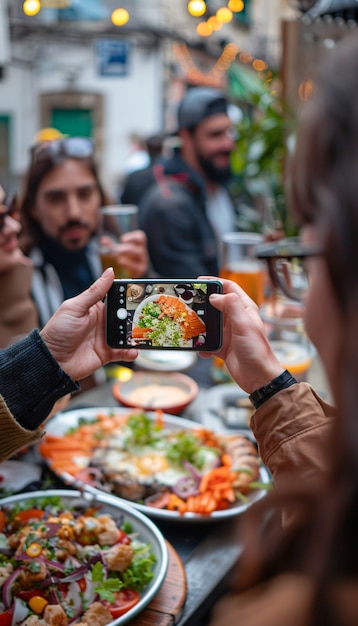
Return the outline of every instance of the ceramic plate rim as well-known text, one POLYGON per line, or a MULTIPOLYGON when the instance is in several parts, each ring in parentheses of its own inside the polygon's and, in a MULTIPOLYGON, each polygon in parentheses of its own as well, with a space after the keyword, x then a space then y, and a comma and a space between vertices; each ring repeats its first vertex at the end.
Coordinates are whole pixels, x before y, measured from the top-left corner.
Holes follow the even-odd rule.
MULTIPOLYGON (((177 522, 215 522, 234 517, 242 513, 252 504, 266 495, 266 489, 260 489, 255 492, 255 497, 248 503, 241 503, 231 508, 214 512, 207 516, 193 513, 178 514, 178 512, 158 509, 127 500, 111 494, 112 497, 134 508, 146 516, 154 519, 171 520, 177 522)), ((94 417, 99 413, 107 414, 115 413, 129 414, 132 408, 126 407, 105 407, 95 407, 79 408, 58 413, 46 424, 46 433, 58 435, 62 434, 69 428, 75 424, 67 423, 77 415, 77 420, 81 417, 94 417), (52 430, 61 419, 63 423, 61 429, 56 431, 52 430)), ((170 426, 182 428, 189 430, 193 429, 197 429, 203 426, 201 423, 170 414, 164 413, 163 418, 165 423, 170 426)), ((106 493, 105 491, 95 488, 75 479, 69 474, 60 474, 52 470, 60 478, 66 483, 85 491, 90 492, 106 493)), ((269 473, 265 466, 260 465, 260 481, 265 484, 269 484, 272 481, 269 473)), ((50 469, 52 465, 42 456, 50 469)), ((247 431, 242 430, 242 434, 248 436, 247 431)), ((240 434, 240 431, 235 431, 236 434, 240 434)), ((149 416, 151 412, 147 411, 149 416)))
MULTIPOLYGON (((176 354, 176 359, 169 363, 159 362, 154 359, 151 359, 149 352, 160 352, 152 348, 141 350, 137 358, 135 363, 147 371, 170 372, 175 372, 179 370, 184 371, 193 366, 197 358, 195 351, 191 350, 167 350, 172 354, 176 354), (182 364, 178 366, 178 359, 183 358, 183 354, 188 361, 188 363, 184 365, 182 364)), ((164 353, 164 350, 160 351, 164 353)))
POLYGON ((158 592, 164 582, 168 570, 169 560, 169 554, 167 545, 161 532, 151 519, 132 507, 123 500, 99 490, 97 493, 89 493, 88 491, 59 489, 47 489, 49 490, 26 492, 0 499, 1 506, 35 498, 58 496, 64 499, 68 498, 73 500, 79 498, 83 498, 92 501, 94 497, 99 503, 118 509, 125 514, 126 519, 129 518, 133 525, 139 527, 139 534, 144 533, 150 536, 144 540, 152 542, 152 547, 158 559, 160 556, 159 571, 155 577, 144 592, 138 604, 123 615, 109 623, 108 626, 119 626, 126 623, 137 615, 148 605, 158 592), (154 542, 156 547, 153 547, 154 542))

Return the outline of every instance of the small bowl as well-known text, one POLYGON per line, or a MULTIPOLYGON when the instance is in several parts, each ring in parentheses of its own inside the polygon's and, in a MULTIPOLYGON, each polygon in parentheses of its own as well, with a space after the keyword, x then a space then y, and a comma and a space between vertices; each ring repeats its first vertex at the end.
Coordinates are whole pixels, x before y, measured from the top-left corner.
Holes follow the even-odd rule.
POLYGON ((198 393, 198 384, 191 378, 183 374, 175 373, 135 372, 130 380, 122 382, 117 380, 112 387, 112 392, 115 399, 124 406, 151 411, 156 409, 160 409, 169 414, 177 414, 184 410, 194 399, 198 393))

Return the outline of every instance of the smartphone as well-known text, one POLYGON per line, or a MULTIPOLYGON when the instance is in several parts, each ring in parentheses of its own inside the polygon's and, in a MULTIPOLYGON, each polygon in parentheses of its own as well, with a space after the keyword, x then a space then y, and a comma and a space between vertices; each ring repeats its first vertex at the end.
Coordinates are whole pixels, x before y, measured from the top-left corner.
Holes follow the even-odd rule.
POLYGON ((222 293, 222 283, 218 280, 197 281, 193 279, 180 280, 176 279, 152 279, 127 280, 115 279, 106 297, 106 341, 109 346, 115 348, 159 349, 203 351, 214 352, 221 348, 222 342, 223 315, 209 303, 209 294, 222 293))

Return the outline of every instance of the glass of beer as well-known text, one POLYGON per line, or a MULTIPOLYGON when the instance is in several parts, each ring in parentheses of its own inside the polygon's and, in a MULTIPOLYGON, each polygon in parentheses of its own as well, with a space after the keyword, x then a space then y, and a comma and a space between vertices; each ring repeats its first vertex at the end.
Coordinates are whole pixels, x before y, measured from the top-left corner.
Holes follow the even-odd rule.
POLYGON ((307 375, 315 355, 315 350, 306 333, 304 328, 303 313, 303 305, 299 303, 292 301, 282 296, 276 296, 268 300, 260 307, 260 315, 265 325, 266 331, 268 337, 272 348, 284 369, 288 369, 291 373, 299 382, 307 380, 307 375))
POLYGON ((116 278, 129 278, 127 271, 121 266, 117 260, 118 252, 118 246, 120 242, 120 238, 122 234, 138 229, 138 207, 134 205, 112 205, 101 207, 100 212, 99 244, 98 250, 103 270, 113 266, 116 278))
POLYGON ((266 276, 265 268, 261 262, 255 257, 254 252, 255 246, 263 242, 263 235, 258 233, 240 232, 230 232, 222 235, 222 264, 219 276, 236 282, 249 296, 259 306, 264 302, 264 292, 266 276))

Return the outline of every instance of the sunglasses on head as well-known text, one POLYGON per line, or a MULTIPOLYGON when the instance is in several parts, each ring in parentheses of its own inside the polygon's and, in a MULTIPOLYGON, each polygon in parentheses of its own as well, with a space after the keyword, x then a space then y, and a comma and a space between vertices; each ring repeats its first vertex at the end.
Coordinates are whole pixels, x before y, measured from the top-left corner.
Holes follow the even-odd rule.
POLYGON ((50 157, 55 157, 59 155, 63 155, 71 158, 84 159, 93 156, 94 152, 94 143, 90 138, 80 137, 69 137, 61 139, 49 141, 50 142, 42 142, 33 146, 31 149, 31 157, 33 162, 50 157))
POLYGON ((0 204, 5 207, 5 211, 0 211, 0 232, 2 231, 5 225, 5 218, 8 216, 18 220, 17 198, 15 193, 10 193, 6 195, 5 200, 2 200, 0 204))
POLYGON ((304 262, 306 258, 313 257, 322 256, 322 250, 317 245, 301 242, 297 237, 292 237, 269 243, 261 244, 255 247, 255 256, 259 259, 264 260, 267 264, 269 275, 274 287, 279 289, 289 298, 300 302, 304 301, 308 286, 308 278, 304 262))

